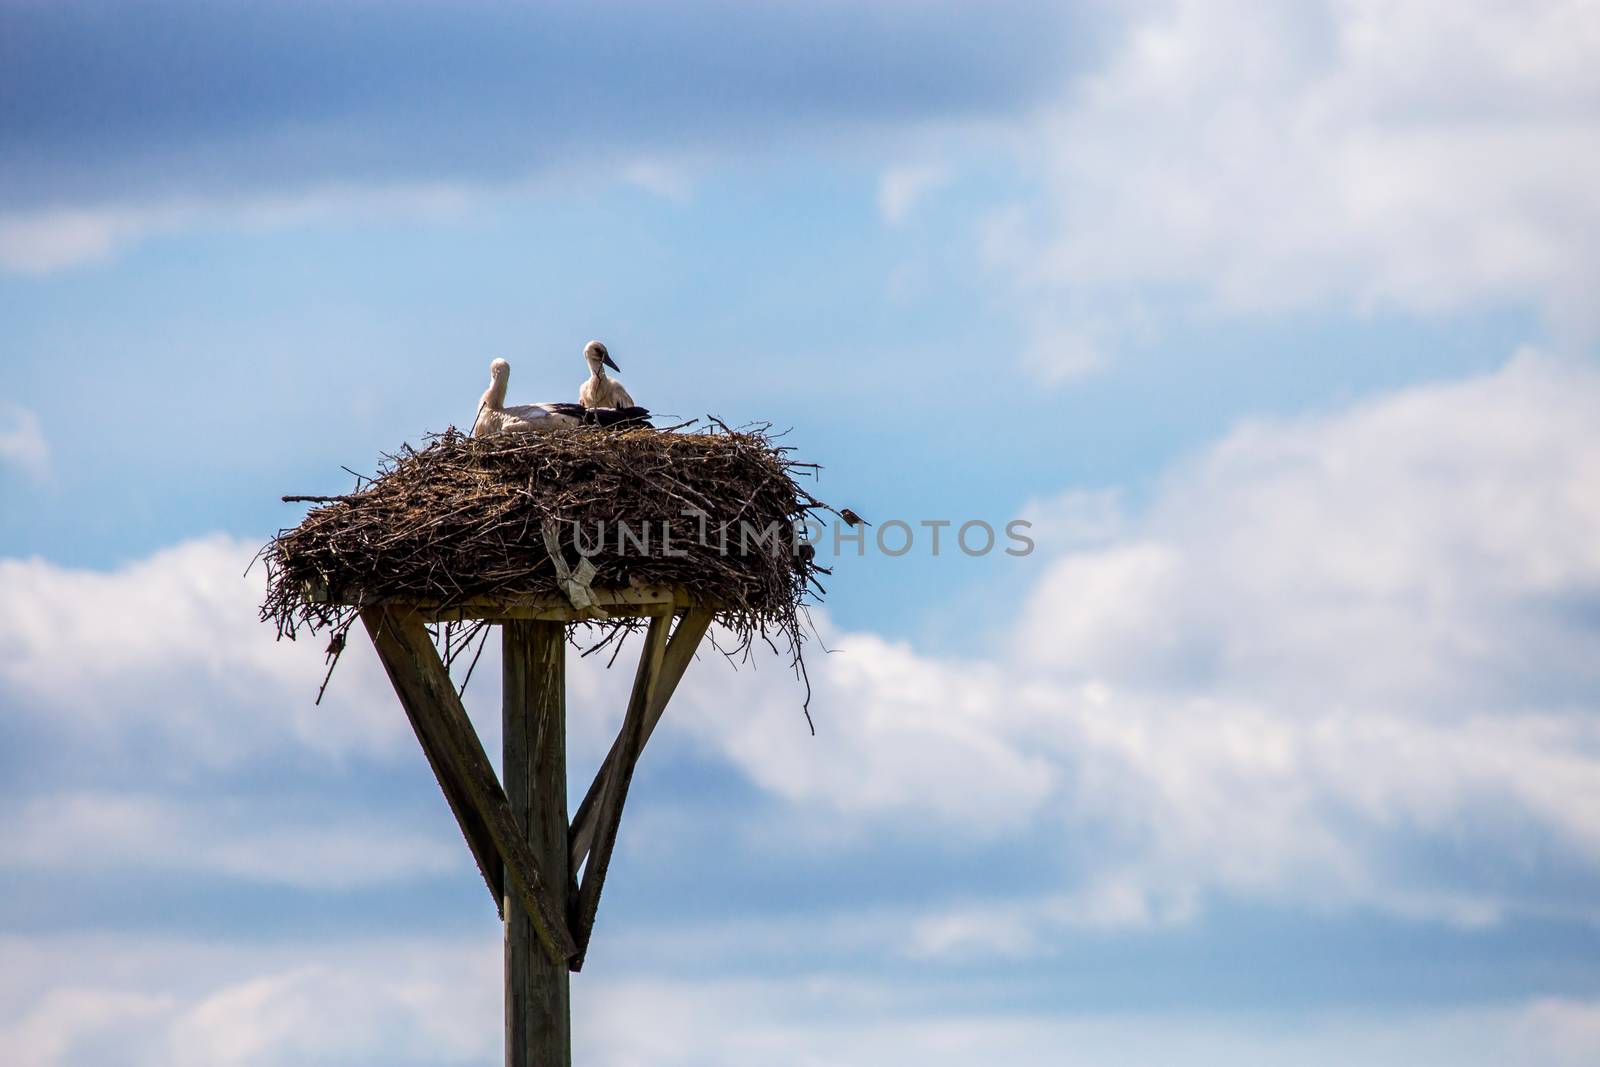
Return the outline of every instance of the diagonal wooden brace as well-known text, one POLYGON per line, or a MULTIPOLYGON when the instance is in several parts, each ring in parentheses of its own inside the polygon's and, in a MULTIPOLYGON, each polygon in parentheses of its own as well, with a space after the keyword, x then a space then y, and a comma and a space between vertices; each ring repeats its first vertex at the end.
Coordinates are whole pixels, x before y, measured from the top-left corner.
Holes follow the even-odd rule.
MULTIPOLYGON (((639 744, 639 751, 643 750, 714 617, 711 610, 696 608, 687 612, 677 625, 666 648, 660 674, 653 689, 639 744)), ((570 836, 570 870, 577 872, 592 849, 598 818, 598 802, 607 782, 615 773, 621 761, 622 736, 618 735, 572 819, 570 836)))
POLYGON ((571 965, 572 970, 580 971, 592 932, 600 894, 615 844, 623 808, 637 755, 643 742, 644 726, 662 668, 670 615, 665 613, 651 619, 625 718, 618 737, 620 755, 616 773, 607 779, 596 805, 596 826, 593 847, 578 892, 574 928, 578 949, 571 965))
POLYGON ((539 938, 555 963, 565 965, 579 953, 564 916, 547 891, 523 829, 519 825, 502 788, 419 615, 406 609, 379 607, 364 609, 361 617, 469 844, 487 881, 497 862, 506 886, 520 899, 539 938))

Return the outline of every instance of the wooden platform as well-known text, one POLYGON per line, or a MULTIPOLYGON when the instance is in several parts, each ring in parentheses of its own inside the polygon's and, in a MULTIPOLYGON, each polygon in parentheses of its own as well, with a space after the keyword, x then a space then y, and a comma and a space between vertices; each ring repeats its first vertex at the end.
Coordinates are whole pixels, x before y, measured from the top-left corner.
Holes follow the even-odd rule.
POLYGON ((507 1067, 560 1067, 571 1063, 568 974, 583 967, 635 764, 715 616, 712 607, 697 603, 682 589, 592 589, 592 601, 612 618, 649 618, 623 725, 570 822, 566 812, 565 689, 566 626, 590 617, 562 598, 551 596, 435 603, 344 603, 357 609, 506 927, 507 1067), (481 620, 502 625, 503 785, 487 755, 428 632, 429 623, 481 620))
MULTIPOLYGON (((501 598, 471 598, 450 602, 408 600, 399 605, 431 622, 487 620, 495 622, 511 620, 579 622, 588 618, 566 598, 552 594, 548 595, 501 598)), ((643 617, 688 611, 700 604, 687 590, 661 587, 630 588, 596 588, 591 591, 593 602, 612 617, 643 617)), ((335 604, 360 608, 374 607, 393 602, 374 599, 369 601, 342 597, 331 597, 324 587, 306 586, 305 597, 308 603, 335 604)))

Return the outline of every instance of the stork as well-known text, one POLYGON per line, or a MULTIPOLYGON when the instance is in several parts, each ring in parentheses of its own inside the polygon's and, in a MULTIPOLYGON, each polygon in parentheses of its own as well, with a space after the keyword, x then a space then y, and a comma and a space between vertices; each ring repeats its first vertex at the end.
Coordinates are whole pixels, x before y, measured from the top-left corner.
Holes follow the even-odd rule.
POLYGON ((583 351, 591 373, 580 389, 579 400, 585 409, 604 408, 625 409, 635 407, 633 399, 620 382, 607 376, 605 370, 607 366, 614 370, 621 370, 611 358, 605 345, 597 340, 590 340, 583 351))
POLYGON ((491 382, 479 403, 473 429, 473 437, 485 437, 502 433, 543 432, 580 425, 612 426, 617 425, 648 425, 649 413, 645 408, 629 405, 613 408, 585 408, 581 403, 553 402, 506 407, 504 403, 510 372, 509 363, 503 359, 496 359, 490 364, 491 382))
POLYGON ((510 370, 508 361, 496 358, 490 365, 491 383, 479 402, 472 433, 474 437, 485 437, 503 433, 530 432, 546 432, 554 429, 581 425, 585 411, 580 404, 556 403, 504 406, 510 370))

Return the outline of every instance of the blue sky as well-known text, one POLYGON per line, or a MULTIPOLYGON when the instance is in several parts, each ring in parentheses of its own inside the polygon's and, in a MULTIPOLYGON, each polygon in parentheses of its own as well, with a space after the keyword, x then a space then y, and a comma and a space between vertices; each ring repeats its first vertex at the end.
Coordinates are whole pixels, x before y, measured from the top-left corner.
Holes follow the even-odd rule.
MULTIPOLYGON (((595 1064, 957 1064, 976 1054, 1036 1064, 1580 1064, 1600 1059, 1600 433, 1600 251, 1600 10, 1588 3, 1254 2, 563 5, 3 2, 0 24, 0 1060, 23 1066, 499 1063, 499 926, 370 649, 354 646, 319 708, 320 649, 278 642, 254 618, 263 576, 240 577, 258 544, 299 516, 278 495, 340 491, 384 451, 469 418, 493 357, 510 359, 514 400, 567 399, 583 376, 582 343, 603 337, 635 396, 659 413, 775 423, 822 472, 818 494, 877 519, 1032 520, 1036 553, 838 558, 813 663, 815 739, 782 663, 697 662, 640 768, 589 963, 573 985, 577 1047, 595 1064)), ((575 790, 610 742, 628 679, 572 658, 569 739, 575 790)), ((467 695, 491 753, 499 748, 492 650, 467 695)))

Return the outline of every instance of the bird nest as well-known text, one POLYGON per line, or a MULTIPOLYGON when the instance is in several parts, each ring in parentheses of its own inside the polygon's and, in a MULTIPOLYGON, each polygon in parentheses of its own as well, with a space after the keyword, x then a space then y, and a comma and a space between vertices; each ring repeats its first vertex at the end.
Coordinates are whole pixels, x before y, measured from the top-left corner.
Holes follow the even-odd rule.
MULTIPOLYGON (((755 640, 786 648, 803 678, 802 627, 807 605, 822 595, 814 552, 799 534, 832 510, 799 485, 796 476, 815 475, 815 465, 796 462, 762 427, 734 430, 718 422, 707 432, 585 427, 548 433, 471 438, 453 429, 430 438, 422 449, 405 446, 346 496, 284 499, 317 502, 298 526, 281 531, 261 550, 268 586, 260 617, 276 624, 280 638, 332 628, 334 653, 343 648, 343 635, 363 608, 389 603, 426 604, 437 610, 460 604, 572 596, 574 577, 589 591, 666 588, 713 612, 736 652, 747 651, 755 640)), ((639 620, 601 618, 593 650, 621 636, 639 620)))

